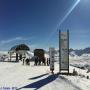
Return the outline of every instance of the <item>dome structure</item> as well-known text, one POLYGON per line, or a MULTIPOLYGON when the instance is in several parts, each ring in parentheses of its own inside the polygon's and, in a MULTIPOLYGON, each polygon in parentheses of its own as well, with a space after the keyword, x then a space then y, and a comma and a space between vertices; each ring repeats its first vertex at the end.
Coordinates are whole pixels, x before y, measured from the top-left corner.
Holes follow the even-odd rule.
POLYGON ((23 44, 18 44, 20 45, 17 45, 11 48, 10 51, 18 51, 22 50, 29 51, 30 49, 27 45, 23 44))
POLYGON ((17 58, 15 59, 17 63, 18 62, 20 62, 18 61, 23 59, 21 58, 25 58, 28 50, 29 52, 30 50, 30 49, 27 45, 23 44, 19 44, 19 45, 14 46, 10 49, 8 53, 10 54, 10 60, 11 62, 11 58, 17 58), (13 57, 13 55, 14 55, 14 56, 13 57))

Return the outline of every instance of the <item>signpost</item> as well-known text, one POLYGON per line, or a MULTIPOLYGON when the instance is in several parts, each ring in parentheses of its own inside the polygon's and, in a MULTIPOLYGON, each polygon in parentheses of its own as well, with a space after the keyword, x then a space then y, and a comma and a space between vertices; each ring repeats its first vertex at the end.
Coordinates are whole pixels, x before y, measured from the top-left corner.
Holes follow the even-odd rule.
POLYGON ((53 73, 54 69, 54 57, 55 49, 53 48, 49 48, 49 52, 50 60, 50 69, 53 75, 54 71, 53 73))
POLYGON ((69 74, 69 31, 65 32, 63 32, 59 31, 59 72, 64 71, 68 71, 69 74))

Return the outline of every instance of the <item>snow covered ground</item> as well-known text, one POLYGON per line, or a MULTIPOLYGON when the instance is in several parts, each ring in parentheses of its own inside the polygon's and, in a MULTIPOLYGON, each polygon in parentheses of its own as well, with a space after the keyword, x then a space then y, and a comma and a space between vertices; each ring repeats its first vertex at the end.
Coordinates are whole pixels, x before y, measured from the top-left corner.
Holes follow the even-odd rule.
POLYGON ((75 76, 59 75, 57 74, 59 70, 58 71, 59 66, 57 62, 55 62, 55 72, 54 70, 55 74, 53 75, 51 75, 50 71, 49 66, 34 66, 34 64, 35 63, 31 62, 30 66, 24 66, 23 67, 22 62, 18 63, 2 62, 0 62, 0 90, 17 90, 15 89, 20 90, 36 90, 34 89, 43 90, 90 90, 90 79, 87 79, 86 76, 88 75, 90 78, 90 73, 86 73, 86 70, 82 70, 72 66, 70 66, 70 72, 72 72, 74 67, 80 74, 86 75, 84 76, 86 77, 79 76, 75 76))

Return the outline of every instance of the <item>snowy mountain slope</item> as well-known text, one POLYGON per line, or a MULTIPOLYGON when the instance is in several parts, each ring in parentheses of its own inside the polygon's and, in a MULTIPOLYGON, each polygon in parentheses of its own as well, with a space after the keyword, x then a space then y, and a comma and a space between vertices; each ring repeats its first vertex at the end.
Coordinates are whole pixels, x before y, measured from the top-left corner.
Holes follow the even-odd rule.
POLYGON ((0 51, 0 55, 4 55, 3 54, 7 55, 8 53, 8 51, 0 51))
POLYGON ((74 56, 73 54, 72 56, 73 53, 71 51, 69 56, 70 62, 70 64, 74 66, 79 67, 85 69, 85 68, 90 70, 90 54, 87 54, 85 53, 80 56, 77 56, 74 51, 74 56))

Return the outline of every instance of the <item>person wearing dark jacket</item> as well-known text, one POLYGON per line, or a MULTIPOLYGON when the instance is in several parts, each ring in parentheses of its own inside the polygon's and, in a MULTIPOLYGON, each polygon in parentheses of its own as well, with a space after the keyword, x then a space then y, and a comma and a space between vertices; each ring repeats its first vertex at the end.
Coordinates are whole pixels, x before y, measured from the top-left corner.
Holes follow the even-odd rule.
POLYGON ((26 61, 26 65, 30 65, 30 61, 27 57, 26 61))

